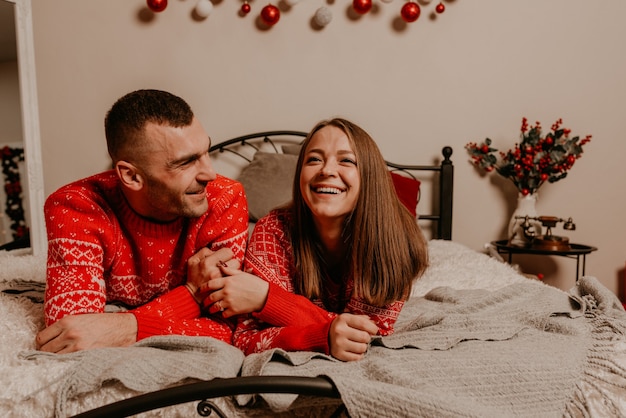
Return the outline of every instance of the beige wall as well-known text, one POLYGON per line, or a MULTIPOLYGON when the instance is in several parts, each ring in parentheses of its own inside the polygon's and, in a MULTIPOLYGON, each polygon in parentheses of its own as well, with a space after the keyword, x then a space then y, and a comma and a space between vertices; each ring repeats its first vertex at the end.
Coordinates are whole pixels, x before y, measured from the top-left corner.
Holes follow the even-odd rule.
MULTIPOLYGON (((244 19, 237 14, 241 1, 218 1, 210 18, 199 22, 192 17, 194 0, 171 0, 167 10, 148 22, 142 20, 145 1, 33 0, 33 10, 46 194, 72 180, 105 169, 108 163, 102 128, 103 115, 118 96, 141 87, 166 89, 187 98, 215 142, 250 132, 271 129, 309 129, 318 119, 342 114, 360 124, 376 138, 387 159, 404 163, 421 163, 435 158, 445 144, 455 148, 456 175, 453 238, 479 251, 486 242, 504 237, 506 225, 515 205, 516 193, 512 185, 495 177, 481 178, 469 163, 463 145, 489 137, 504 150, 514 145, 523 115, 548 127, 560 116, 575 134, 595 136, 567 179, 540 189, 539 214, 573 217, 579 229, 568 234, 573 241, 597 246, 600 250, 587 258, 587 270, 615 292, 626 258, 626 222, 624 217, 626 176, 622 161, 626 152, 623 122, 626 97, 626 56, 624 52, 626 2, 614 0, 597 5, 584 0, 528 0, 524 1, 460 0, 445 2, 448 11, 432 20, 429 15, 437 1, 425 6, 421 19, 402 30, 396 23, 401 0, 387 4, 374 0, 377 11, 356 20, 347 15, 349 0, 330 2, 334 20, 324 30, 316 31, 309 24, 316 9, 329 3, 316 0, 303 0, 284 14, 272 30, 259 30, 254 23, 263 4, 253 0, 253 12, 244 19)), ((529 272, 545 272, 548 282, 567 290, 574 284, 574 261, 562 258, 527 258, 524 268, 529 272)))

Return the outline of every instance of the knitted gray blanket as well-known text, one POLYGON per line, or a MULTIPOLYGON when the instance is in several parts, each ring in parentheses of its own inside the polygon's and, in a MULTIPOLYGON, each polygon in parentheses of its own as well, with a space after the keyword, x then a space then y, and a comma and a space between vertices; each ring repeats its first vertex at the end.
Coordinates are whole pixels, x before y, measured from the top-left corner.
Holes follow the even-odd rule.
MULTIPOLYGON (((266 375, 327 376, 336 386, 351 417, 396 417, 435 416, 439 417, 530 416, 553 417, 585 415, 587 388, 615 376, 612 387, 618 394, 626 390, 626 357, 616 358, 613 344, 626 344, 626 314, 614 295, 593 278, 585 276, 570 294, 531 280, 516 283, 495 291, 475 290, 457 290, 447 287, 435 288, 424 296, 411 298, 405 305, 393 335, 374 339, 364 359, 357 362, 341 362, 320 353, 273 350, 245 357, 235 348, 211 338, 176 337, 154 337, 129 348, 99 349, 54 357, 72 363, 60 383, 56 404, 56 416, 66 416, 66 402, 79 394, 98 390, 106 381, 118 381, 128 388, 143 392, 181 383, 188 379, 266 375)), ((297 395, 259 394, 273 413, 285 411, 294 406, 297 395)), ((257 405, 258 396, 241 395, 235 398, 244 416, 248 405, 257 405)), ((623 407, 610 405, 614 396, 599 401, 607 411, 623 411, 623 407)), ((30 352, 25 357, 35 359, 49 355, 41 352, 30 352)))
POLYGON ((108 381, 118 381, 128 388, 140 392, 155 391, 175 384, 184 383, 189 379, 202 380, 210 380, 214 378, 225 378, 237 376, 244 357, 243 353, 234 347, 221 341, 207 337, 159 336, 143 340, 128 348, 103 348, 60 355, 35 351, 23 354, 24 358, 31 359, 52 356, 61 361, 75 362, 66 373, 58 390, 55 411, 55 417, 67 417, 66 406, 68 400, 78 395, 98 390, 108 381))
MULTIPOLYGON (((398 417, 429 416, 446 417, 525 416, 558 417, 577 414, 584 398, 581 386, 601 376, 603 368, 624 376, 626 372, 625 365, 608 361, 603 354, 605 342, 618 335, 624 340, 626 333, 626 315, 616 297, 593 278, 583 278, 571 295, 532 281, 514 284, 494 292, 479 290, 464 291, 447 288, 435 288, 424 297, 409 300, 402 312, 395 335, 374 339, 363 361, 344 363, 319 354, 275 350, 246 357, 242 370, 244 375, 277 375, 326 376, 334 382, 351 417, 398 417)), ((263 399, 276 411, 286 410, 296 398, 290 395, 264 395, 263 399)), ((250 396, 238 396, 241 405, 250 402, 250 396)), ((626 391, 623 379, 618 390, 626 391)))

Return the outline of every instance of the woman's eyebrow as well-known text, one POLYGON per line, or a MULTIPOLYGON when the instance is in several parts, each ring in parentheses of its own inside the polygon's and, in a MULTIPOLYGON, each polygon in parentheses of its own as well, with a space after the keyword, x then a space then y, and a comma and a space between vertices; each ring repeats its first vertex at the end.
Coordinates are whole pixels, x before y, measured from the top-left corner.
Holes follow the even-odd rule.
MULTIPOLYGON (((339 150, 338 149, 337 154, 348 154, 355 155, 354 151, 348 149, 346 150, 339 150)), ((323 150, 319 149, 312 149, 306 152, 309 153, 313 153, 313 152, 321 154, 325 154, 325 152, 323 150)))

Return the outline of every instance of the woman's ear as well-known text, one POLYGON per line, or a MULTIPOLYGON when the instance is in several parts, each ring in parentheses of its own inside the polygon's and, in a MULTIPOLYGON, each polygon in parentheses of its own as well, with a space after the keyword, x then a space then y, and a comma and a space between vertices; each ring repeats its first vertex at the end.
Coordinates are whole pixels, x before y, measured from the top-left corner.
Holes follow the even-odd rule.
POLYGON ((115 165, 115 169, 118 176, 123 186, 131 190, 136 191, 140 190, 143 186, 144 180, 142 175, 135 165, 126 161, 120 160, 115 165))

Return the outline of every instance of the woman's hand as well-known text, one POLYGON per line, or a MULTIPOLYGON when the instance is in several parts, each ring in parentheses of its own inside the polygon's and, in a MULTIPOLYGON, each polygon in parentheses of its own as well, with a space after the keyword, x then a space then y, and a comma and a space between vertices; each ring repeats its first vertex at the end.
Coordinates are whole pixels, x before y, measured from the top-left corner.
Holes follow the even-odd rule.
POLYGON ((231 267, 237 270, 240 266, 240 262, 234 258, 232 251, 228 248, 222 248, 215 252, 207 248, 203 248, 187 260, 187 279, 186 286, 197 301, 202 301, 207 295, 199 292, 200 288, 209 281, 213 279, 222 277, 225 274, 221 271, 222 266, 231 267))
POLYGON ((225 265, 220 267, 221 277, 211 279, 200 287, 198 293, 202 295, 208 294, 203 302, 204 306, 209 308, 210 313, 221 311, 223 316, 227 318, 231 316, 261 311, 265 304, 269 290, 269 283, 262 279, 249 273, 225 265))
POLYGON ((374 322, 366 315, 356 315, 348 313, 342 313, 335 318, 332 323, 329 331, 330 353, 333 357, 343 361, 353 361, 361 359, 367 350, 372 336, 377 334, 378 328, 374 322))

